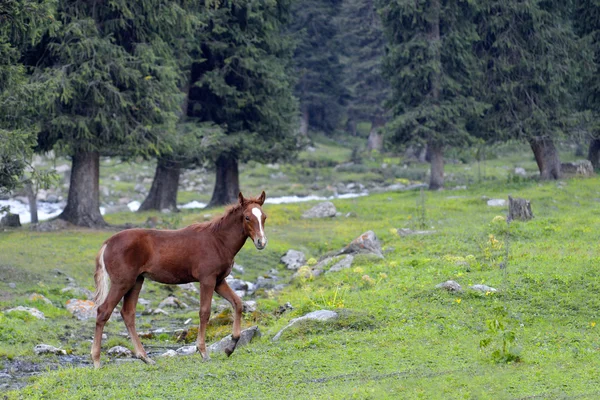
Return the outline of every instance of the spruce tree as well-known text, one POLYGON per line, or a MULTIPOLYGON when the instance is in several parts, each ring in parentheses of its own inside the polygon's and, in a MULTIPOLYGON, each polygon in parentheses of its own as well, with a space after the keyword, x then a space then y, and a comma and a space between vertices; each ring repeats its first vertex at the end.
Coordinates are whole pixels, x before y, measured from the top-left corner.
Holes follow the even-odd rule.
POLYGON ((288 29, 297 42, 294 57, 295 74, 298 78, 295 89, 295 95, 300 100, 301 116, 300 132, 304 135, 308 134, 308 127, 330 133, 337 128, 344 110, 344 105, 348 92, 343 84, 343 67, 340 61, 340 47, 336 40, 338 29, 334 19, 340 12, 342 0, 295 0, 292 6, 292 19, 288 29))
POLYGON ((480 132, 485 139, 499 140, 516 139, 527 141, 532 148, 542 179, 558 179, 560 175, 560 159, 554 142, 567 135, 573 121, 571 117, 574 111, 574 101, 573 90, 581 73, 578 69, 580 56, 577 50, 577 39, 573 31, 569 14, 573 2, 561 0, 520 0, 516 1, 500 0, 489 0, 483 10, 479 22, 479 31, 482 39, 480 53, 486 61, 485 78, 482 90, 491 106, 485 116, 480 132))
POLYGON ((236 201, 239 191, 239 176, 238 163, 250 160, 268 162, 292 157, 298 147, 293 129, 297 105, 292 94, 291 54, 293 49, 289 37, 283 33, 283 25, 288 19, 289 1, 258 2, 246 0, 220 2, 216 6, 207 8, 208 23, 203 35, 206 39, 201 45, 200 61, 192 65, 191 86, 189 94, 188 117, 201 122, 211 122, 221 127, 221 131, 203 140, 203 152, 216 166, 216 183, 209 206, 228 204, 236 201))
POLYGON ((382 25, 373 0, 346 0, 342 2, 340 16, 337 21, 338 31, 337 43, 343 54, 342 62, 343 68, 343 83, 349 94, 346 109, 350 125, 354 131, 357 122, 366 121, 371 122, 371 130, 368 142, 368 149, 382 151, 383 139, 381 129, 385 122, 384 113, 384 102, 390 94, 389 84, 382 74, 382 60, 385 48, 385 44, 382 25))
POLYGON ((475 3, 457 0, 399 0, 394 2, 380 1, 381 13, 388 44, 388 49, 384 61, 384 71, 391 83, 392 97, 389 103, 393 119, 386 125, 391 134, 390 141, 397 146, 407 143, 422 143, 427 145, 431 161, 430 189, 435 190, 444 187, 443 153, 446 146, 462 146, 468 144, 472 137, 466 127, 468 120, 482 111, 482 104, 474 99, 474 85, 480 74, 480 64, 472 49, 478 38, 474 23, 475 3))
POLYGON ((40 79, 49 79, 59 82, 55 92, 56 100, 45 111, 39 142, 41 149, 55 148, 72 157, 72 169, 67 206, 59 217, 79 226, 97 226, 105 224, 99 210, 99 158, 101 154, 124 155, 158 153, 163 145, 162 136, 173 130, 180 103, 177 68, 172 56, 172 51, 161 35, 178 27, 185 14, 175 1, 160 0, 96 2, 59 0, 57 12, 62 25, 56 33, 48 36, 32 57, 40 79))
POLYGON ((45 84, 31 80, 26 67, 23 63, 23 55, 32 44, 36 44, 48 32, 57 28, 57 23, 54 17, 55 0, 42 1, 32 0, 11 0, 0 2, 0 193, 9 192, 18 186, 21 181, 25 168, 29 166, 36 142, 36 136, 39 126, 37 122, 38 112, 52 98, 47 93, 53 82, 45 84))

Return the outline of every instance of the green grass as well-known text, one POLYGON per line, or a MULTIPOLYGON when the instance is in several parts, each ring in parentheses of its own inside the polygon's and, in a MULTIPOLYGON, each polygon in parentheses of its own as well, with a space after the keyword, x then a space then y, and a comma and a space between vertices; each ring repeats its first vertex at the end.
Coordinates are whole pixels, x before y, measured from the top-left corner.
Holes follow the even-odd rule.
MULTIPOLYGON (((297 279, 281 293, 268 293, 259 300, 259 312, 245 316, 245 325, 258 324, 264 336, 228 358, 217 354, 210 363, 202 363, 199 355, 169 359, 156 358, 156 367, 137 362, 115 363, 103 356, 104 367, 97 371, 87 368, 66 368, 36 376, 25 389, 3 393, 8 398, 218 398, 491 398, 597 398, 600 393, 599 361, 600 259, 600 207, 600 178, 543 183, 525 180, 511 180, 500 175, 504 160, 491 160, 488 165, 499 175, 467 190, 425 193, 425 220, 418 209, 420 192, 392 192, 334 202, 341 213, 354 212, 356 217, 304 221, 299 215, 315 203, 267 205, 269 246, 261 253, 248 244, 237 258, 247 271, 243 278, 251 280, 275 267, 284 276, 290 276, 277 261, 289 247, 305 251, 308 257, 317 257, 340 248, 366 230, 374 230, 384 244, 385 260, 359 255, 351 269, 310 279, 297 279), (509 195, 531 199, 535 220, 514 223, 508 228, 493 217, 505 215, 506 209, 487 206, 482 196, 505 198, 509 195), (270 340, 292 318, 317 309, 335 309, 341 313, 340 319, 331 323, 309 323, 292 328, 277 343, 270 340), (419 228, 436 229, 435 235, 399 237, 395 228, 419 228), (457 280, 466 290, 455 295, 435 288, 436 284, 449 279, 457 280), (465 288, 480 282, 499 289, 497 293, 477 293, 465 288), (289 300, 295 309, 278 317, 272 312, 289 300), (510 258, 504 259, 508 242, 510 258)), ((77 355, 87 355, 94 322, 78 322, 68 317, 63 307, 68 296, 60 292, 64 277, 51 272, 56 268, 73 277, 81 285, 92 289, 93 259, 102 242, 113 232, 81 230, 45 234, 19 230, 0 235, 0 269, 7 278, 0 281, 0 309, 21 305, 33 290, 46 295, 54 304, 43 309, 49 317, 44 321, 34 321, 21 314, 0 314, 0 358, 33 357, 31 348, 41 341, 60 346, 77 355), (16 289, 10 289, 7 282, 16 282, 16 289)), ((162 326, 182 327, 187 317, 198 323, 197 308, 178 289, 174 292, 193 307, 167 317, 143 316, 137 318, 139 331, 162 326)), ((154 306, 174 288, 150 283, 142 294, 154 306)), ((128 344, 118 335, 126 329, 120 320, 107 324, 108 344, 128 344)), ((143 223, 150 214, 114 214, 107 217, 110 223, 143 223)), ((183 212, 176 218, 181 226, 204 219, 205 212, 183 212)), ((178 345, 170 335, 142 340, 148 345, 178 345)), ((209 342, 230 333, 230 325, 210 327, 209 342)), ((222 208, 207 212, 216 215, 222 208)))

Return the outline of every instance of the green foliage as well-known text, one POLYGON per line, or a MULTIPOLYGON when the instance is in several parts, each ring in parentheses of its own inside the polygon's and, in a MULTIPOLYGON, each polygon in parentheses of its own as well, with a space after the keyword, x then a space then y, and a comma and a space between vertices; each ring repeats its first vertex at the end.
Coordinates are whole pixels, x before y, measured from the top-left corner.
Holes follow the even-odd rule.
POLYGON ((295 90, 295 95, 300 100, 301 110, 311 128, 331 134, 338 126, 348 91, 340 78, 343 73, 343 66, 340 60, 341 50, 336 39, 339 29, 334 19, 339 14, 343 2, 339 0, 330 1, 322 0, 297 0, 292 3, 291 13, 292 17, 289 30, 294 36, 297 44, 294 56, 294 65, 298 79, 295 90))
POLYGON ((379 5, 388 44, 383 69, 391 85, 392 93, 389 105, 393 118, 387 125, 392 143, 399 144, 410 142, 433 143, 439 145, 461 146, 470 142, 471 136, 467 128, 468 119, 482 112, 483 106, 475 91, 477 82, 481 74, 481 62, 472 50, 479 38, 474 21, 477 11, 476 3, 464 1, 423 1, 403 0, 392 2, 380 1, 379 5))
POLYGON ((488 336, 481 340, 479 345, 481 350, 491 350, 490 358, 497 363, 504 363, 521 362, 521 348, 515 345, 516 339, 516 335, 514 330, 509 329, 506 319, 507 311, 502 307, 495 308, 495 317, 486 321, 488 332, 488 336))

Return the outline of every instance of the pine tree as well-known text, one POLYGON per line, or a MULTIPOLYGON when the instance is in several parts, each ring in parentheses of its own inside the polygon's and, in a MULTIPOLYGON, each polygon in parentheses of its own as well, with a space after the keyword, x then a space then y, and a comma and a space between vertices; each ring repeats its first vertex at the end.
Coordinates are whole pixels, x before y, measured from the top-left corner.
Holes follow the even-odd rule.
POLYGON ((444 182, 443 165, 443 151, 446 146, 461 146, 470 143, 471 135, 465 127, 471 117, 481 112, 482 104, 474 99, 474 84, 480 74, 480 64, 472 49, 478 39, 474 18, 476 12, 474 3, 460 0, 399 0, 394 2, 380 1, 381 13, 389 47, 384 62, 384 70, 390 81, 393 93, 390 103, 393 118, 387 127, 392 136, 389 141, 397 145, 408 143, 427 143, 431 161, 431 174, 429 188, 433 190, 443 187, 444 182))
POLYGON ((201 61, 193 64, 191 78, 192 86, 189 94, 188 117, 203 122, 211 122, 223 128, 203 141, 203 152, 214 162, 216 169, 216 183, 209 206, 227 204, 236 201, 239 191, 238 163, 250 160, 268 162, 291 157, 297 148, 293 127, 297 106, 292 94, 291 56, 292 52, 291 40, 281 31, 290 11, 288 1, 257 2, 249 0, 221 1, 215 8, 206 9, 209 18, 204 35, 206 39, 201 46, 201 61))
POLYGON ((342 2, 340 16, 337 22, 338 30, 337 42, 343 54, 343 84, 350 94, 346 110, 350 124, 355 131, 356 122, 365 121, 371 121, 371 131, 368 142, 368 149, 382 150, 383 140, 381 129, 385 122, 384 113, 384 102, 389 96, 389 84, 382 75, 382 60, 385 48, 385 44, 382 25, 373 0, 346 0, 342 2))
POLYGON ((62 25, 56 33, 47 37, 32 56, 31 63, 38 66, 37 73, 40 80, 48 79, 59 83, 55 93, 57 98, 45 112, 39 143, 42 149, 55 148, 72 157, 72 169, 67 206, 59 217, 79 226, 96 226, 105 224, 99 210, 99 158, 101 154, 122 155, 158 153, 162 145, 162 136, 173 130, 181 97, 178 86, 179 75, 171 50, 161 35, 178 27, 185 14, 175 1, 158 0, 98 2, 59 0, 57 12, 62 25))
POLYGON ((300 131, 303 135, 307 134, 309 127, 329 133, 337 128, 344 110, 344 105, 348 92, 342 83, 343 67, 340 61, 340 48, 336 42, 337 28, 334 18, 339 14, 342 0, 295 0, 292 6, 292 20, 287 30, 296 38, 296 49, 294 55, 295 73, 298 77, 295 93, 300 102, 301 112, 301 122, 300 131))
POLYGON ((560 175, 560 161, 555 141, 566 136, 573 121, 571 117, 574 109, 573 89, 579 76, 577 42, 570 21, 569 14, 572 5, 571 1, 555 0, 510 0, 489 0, 486 4, 480 19, 481 55, 486 61, 485 79, 482 92, 487 94, 487 100, 491 105, 485 116, 481 133, 485 139, 519 139, 527 141, 532 148, 542 179, 558 179, 560 175))
POLYGON ((50 86, 30 80, 27 69, 23 63, 23 55, 29 46, 38 42, 43 35, 57 27, 54 17, 55 1, 20 0, 0 1, 0 193, 11 191, 19 185, 25 169, 29 164, 36 142, 36 134, 39 126, 36 122, 38 111, 50 98, 45 94, 50 86))

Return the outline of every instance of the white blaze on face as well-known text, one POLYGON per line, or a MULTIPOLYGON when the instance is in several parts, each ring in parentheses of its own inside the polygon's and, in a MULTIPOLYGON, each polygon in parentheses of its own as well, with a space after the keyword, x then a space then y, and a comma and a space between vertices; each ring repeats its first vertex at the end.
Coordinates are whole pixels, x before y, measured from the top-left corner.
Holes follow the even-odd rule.
POLYGON ((262 225, 262 213, 260 209, 256 207, 255 206, 252 210, 252 214, 257 218, 259 225, 260 235, 261 239, 266 240, 262 225))

